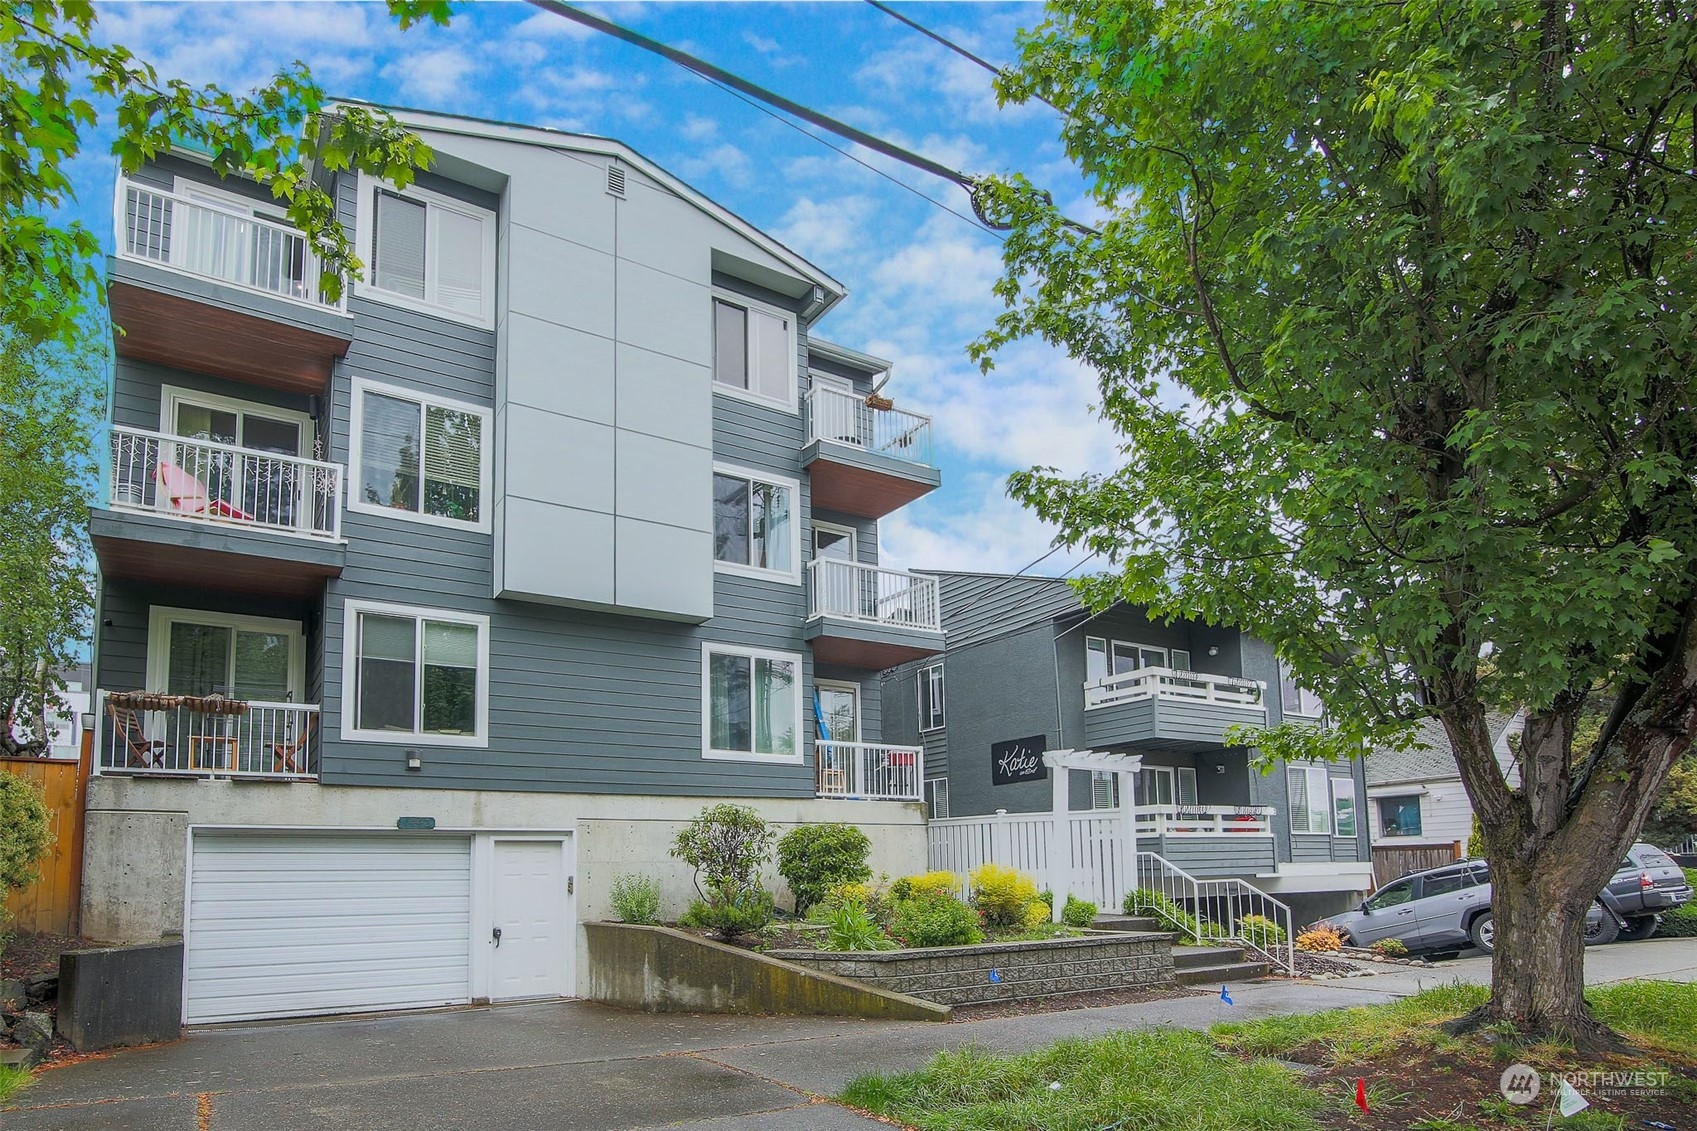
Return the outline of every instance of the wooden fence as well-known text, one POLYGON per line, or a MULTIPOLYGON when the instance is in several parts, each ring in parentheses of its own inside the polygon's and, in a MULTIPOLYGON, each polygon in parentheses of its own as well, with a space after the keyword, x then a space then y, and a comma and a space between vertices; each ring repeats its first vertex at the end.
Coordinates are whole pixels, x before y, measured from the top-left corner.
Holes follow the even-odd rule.
POLYGON ((38 865, 39 879, 35 884, 12 893, 6 901, 6 908, 13 918, 12 927, 21 932, 77 935, 80 925, 80 884, 82 864, 85 773, 83 769, 89 755, 86 749, 81 760, 0 757, 0 770, 29 780, 41 787, 49 812, 52 843, 38 865))
POLYGON ((1448 845, 1374 845, 1372 851, 1375 887, 1380 887, 1411 872, 1437 867, 1462 859, 1464 855, 1462 843, 1458 841, 1448 845))

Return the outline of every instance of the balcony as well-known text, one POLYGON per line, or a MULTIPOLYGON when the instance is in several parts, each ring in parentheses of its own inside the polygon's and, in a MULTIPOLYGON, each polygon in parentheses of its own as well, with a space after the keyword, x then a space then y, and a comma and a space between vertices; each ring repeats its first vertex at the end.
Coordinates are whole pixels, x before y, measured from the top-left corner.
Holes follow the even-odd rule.
POLYGON ((813 646, 815 663, 879 670, 936 653, 944 646, 940 620, 939 588, 936 578, 832 559, 816 559, 808 564, 809 619, 803 633, 813 646))
POLYGON ((1134 743, 1152 751, 1193 752, 1220 748, 1226 730, 1233 726, 1266 726, 1263 684, 1253 680, 1159 667, 1146 667, 1089 682, 1085 686, 1085 742, 1096 748, 1134 743))
POLYGON ((938 487, 941 475, 932 464, 931 419, 901 410, 874 408, 863 395, 820 386, 807 393, 808 442, 802 458, 810 473, 813 508, 878 519, 938 487))
POLYGON ((325 577, 340 575, 346 551, 339 538, 343 471, 341 465, 114 425, 108 509, 91 514, 91 537, 103 572, 110 577, 282 596, 310 596, 321 590, 325 577))
POLYGON ((340 303, 329 303, 319 290, 320 264, 307 236, 289 225, 121 178, 116 195, 117 253, 110 268, 109 301, 118 355, 300 393, 323 393, 335 359, 347 353, 353 323, 340 303))
POLYGON ((1133 810, 1138 850, 1153 852, 1192 875, 1205 877, 1231 875, 1261 874, 1276 867, 1276 849, 1272 825, 1273 809, 1255 805, 1227 806, 1136 806, 1133 810))
POLYGON ((817 795, 822 798, 869 800, 923 801, 923 753, 922 748, 851 742, 819 741, 815 743, 817 775, 817 795))
POLYGON ((316 705, 235 700, 220 696, 180 696, 137 691, 118 692, 99 690, 94 773, 105 775, 169 776, 204 778, 311 780, 317 779, 320 708, 316 705))

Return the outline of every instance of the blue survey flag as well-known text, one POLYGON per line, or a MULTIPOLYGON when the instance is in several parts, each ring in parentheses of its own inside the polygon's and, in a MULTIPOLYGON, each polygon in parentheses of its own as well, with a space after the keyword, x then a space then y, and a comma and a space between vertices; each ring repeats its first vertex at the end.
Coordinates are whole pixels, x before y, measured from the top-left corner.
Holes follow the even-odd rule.
POLYGON ((1235 1004, 1228 991, 1227 986, 1223 985, 1220 992, 1220 1000, 1227 1005, 1233 1005, 1235 1004))
POLYGON ((1002 979, 997 969, 991 968, 988 975, 989 981, 997 984, 1001 983, 1002 979))

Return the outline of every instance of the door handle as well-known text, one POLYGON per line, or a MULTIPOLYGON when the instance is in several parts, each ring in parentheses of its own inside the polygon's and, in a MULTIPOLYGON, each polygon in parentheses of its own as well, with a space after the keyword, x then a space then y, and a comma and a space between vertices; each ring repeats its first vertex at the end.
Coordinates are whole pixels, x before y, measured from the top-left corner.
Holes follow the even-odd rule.
POLYGON ((492 933, 494 942, 496 948, 499 948, 502 936, 502 929, 498 926, 493 929, 492 933))

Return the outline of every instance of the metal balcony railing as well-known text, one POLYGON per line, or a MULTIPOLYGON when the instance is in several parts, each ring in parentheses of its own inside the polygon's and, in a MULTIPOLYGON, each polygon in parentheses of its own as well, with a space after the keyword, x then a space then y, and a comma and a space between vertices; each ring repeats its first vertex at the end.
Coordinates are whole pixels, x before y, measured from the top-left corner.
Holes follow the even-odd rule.
POLYGON ((890 627, 940 631, 939 585, 935 578, 834 559, 816 559, 807 565, 809 584, 809 615, 850 619, 890 627))
POLYGON ((315 307, 343 308, 340 301, 332 303, 321 293, 321 264, 306 234, 289 225, 122 178, 117 185, 117 248, 121 258, 161 264, 193 275, 315 307))
POLYGON ((931 421, 929 417, 901 410, 876 408, 869 404, 865 395, 820 386, 811 389, 806 396, 809 440, 847 445, 907 462, 929 466, 932 462, 931 421))
POLYGON ((919 801, 923 799, 923 750, 917 747, 819 740, 815 743, 818 797, 872 800, 919 801))
POLYGON ((202 777, 315 779, 318 772, 318 737, 320 710, 318 705, 238 700, 215 695, 202 697, 133 691, 122 692, 98 691, 95 773, 106 774, 173 775, 202 777))
POLYGON ((150 511, 192 521, 247 527, 332 541, 340 538, 342 465, 121 426, 113 426, 110 502, 113 509, 150 511))

